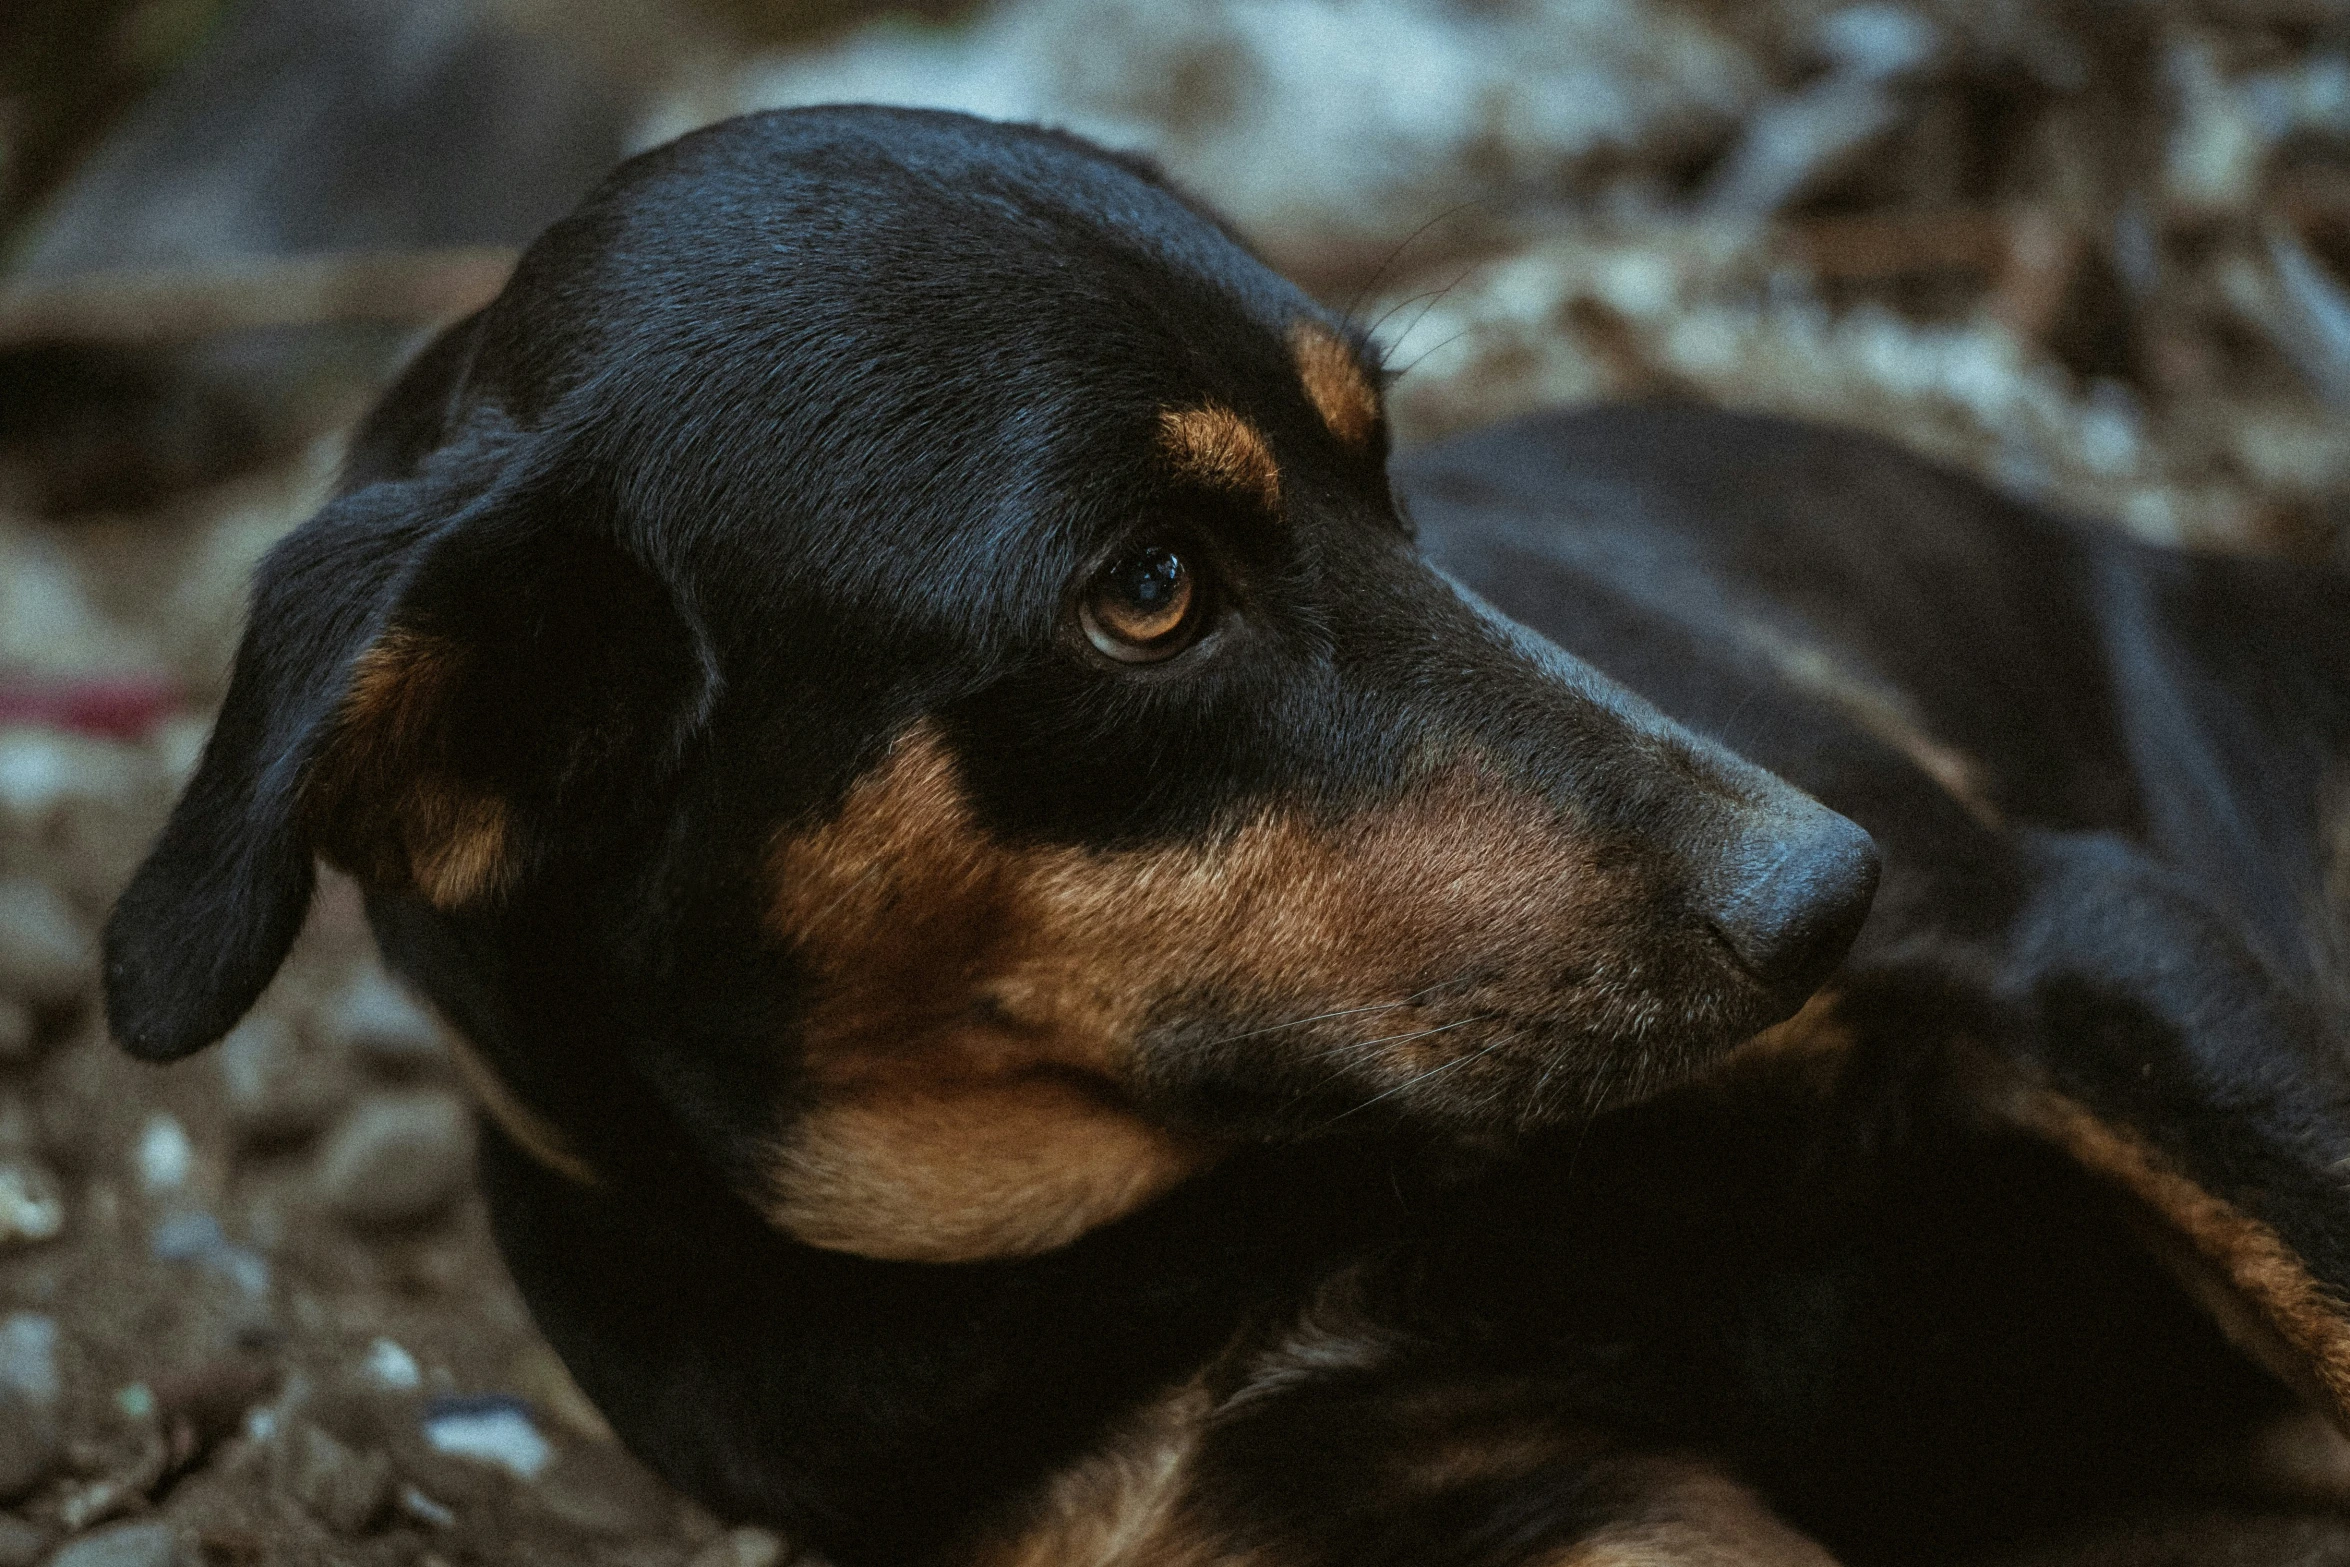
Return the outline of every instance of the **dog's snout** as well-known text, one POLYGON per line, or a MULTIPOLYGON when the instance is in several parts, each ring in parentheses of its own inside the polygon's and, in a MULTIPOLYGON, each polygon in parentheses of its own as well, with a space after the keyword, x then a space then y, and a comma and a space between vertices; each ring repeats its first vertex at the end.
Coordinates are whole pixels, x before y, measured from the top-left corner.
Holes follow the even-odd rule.
POLYGON ((1797 811, 1775 814, 1721 858, 1705 889, 1703 917, 1744 967, 1790 1009, 1816 990, 1850 947, 1866 915, 1878 880, 1879 862, 1874 843, 1866 832, 1842 816, 1805 800, 1797 811))

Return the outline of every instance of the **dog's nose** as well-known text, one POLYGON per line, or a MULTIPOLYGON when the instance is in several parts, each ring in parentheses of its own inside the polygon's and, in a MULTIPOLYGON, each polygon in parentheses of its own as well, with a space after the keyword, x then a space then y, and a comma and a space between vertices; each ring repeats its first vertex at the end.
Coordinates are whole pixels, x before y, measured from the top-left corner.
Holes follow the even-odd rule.
POLYGON ((1844 817, 1806 800, 1792 812, 1774 814, 1767 827, 1752 831, 1736 851, 1722 858, 1703 915, 1740 964, 1791 1008, 1813 992, 1846 953, 1866 916, 1878 879, 1879 859, 1870 835, 1844 817))

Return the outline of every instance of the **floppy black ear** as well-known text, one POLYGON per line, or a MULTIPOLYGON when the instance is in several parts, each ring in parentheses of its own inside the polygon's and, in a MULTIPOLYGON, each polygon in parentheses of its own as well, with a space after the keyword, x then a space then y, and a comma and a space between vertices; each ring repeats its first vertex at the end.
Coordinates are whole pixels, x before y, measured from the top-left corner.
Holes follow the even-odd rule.
POLYGON ((675 758, 714 686, 702 645, 666 584, 604 529, 584 497, 503 488, 452 508, 420 477, 373 485, 342 498, 279 546, 265 562, 225 703, 199 766, 156 846, 116 905, 105 932, 105 997, 112 1030, 133 1055, 167 1061, 202 1047, 232 1028, 272 978, 304 920, 320 856, 375 889, 410 892, 445 912, 492 908, 568 842, 608 829, 675 758))

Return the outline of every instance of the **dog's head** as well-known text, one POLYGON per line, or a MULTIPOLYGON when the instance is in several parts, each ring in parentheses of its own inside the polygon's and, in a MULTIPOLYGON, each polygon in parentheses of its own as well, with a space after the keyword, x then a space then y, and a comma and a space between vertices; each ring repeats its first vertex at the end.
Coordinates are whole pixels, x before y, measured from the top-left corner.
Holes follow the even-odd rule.
POLYGON ((509 1124, 584 1175, 619 1133, 584 1108, 629 1099, 659 1110, 739 1192, 804 1240, 874 1255, 946 1259, 1046 1249, 1151 1197, 1230 1142, 1395 1124, 1506 1131, 1633 1099, 1793 1010, 1843 952, 1867 904, 1875 860, 1859 830, 1473 604, 1420 561, 1387 487, 1379 376, 1361 341, 1144 169, 1052 133, 916 112, 825 108, 732 121, 634 161, 530 250, 502 298, 428 351, 368 427, 341 496, 271 555, 212 745, 108 931, 109 1012, 134 1053, 171 1059, 215 1039, 255 1000, 302 920, 318 856, 359 878, 403 962, 491 1057, 509 1124))

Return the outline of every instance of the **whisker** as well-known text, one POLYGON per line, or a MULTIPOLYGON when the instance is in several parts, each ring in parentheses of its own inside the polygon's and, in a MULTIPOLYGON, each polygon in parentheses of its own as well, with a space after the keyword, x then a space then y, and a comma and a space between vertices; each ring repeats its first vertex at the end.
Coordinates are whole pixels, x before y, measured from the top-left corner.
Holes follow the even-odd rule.
POLYGON ((1376 335, 1385 324, 1396 315, 1416 304, 1426 303, 1431 310, 1452 285, 1445 288, 1424 291, 1397 301, 1364 330, 1376 342, 1376 335))
POLYGON ((1392 382, 1399 382, 1409 375, 1430 357, 1466 337, 1470 334, 1471 328, 1465 328, 1441 341, 1419 355, 1409 364, 1394 372, 1392 382))
POLYGON ((1469 971, 1465 970, 1447 979, 1436 982, 1397 1000, 1342 1009, 1249 1030, 1210 1041, 1203 1048, 1212 1048, 1335 1018, 1392 1010, 1411 1004, 1430 994, 1458 983, 1469 971))
MULTIPOLYGON (((1427 302, 1407 326, 1397 333, 1396 340, 1398 344, 1409 338, 1443 300, 1479 269, 1478 265, 1473 265, 1460 273, 1449 283, 1425 297, 1427 302)), ((1413 368, 1427 355, 1423 354, 1413 362, 1413 368)), ((1397 379, 1405 372, 1397 372, 1397 379)), ((1382 324, 1388 318, 1383 316, 1382 324)))
POLYGON ((1606 1091, 1611 1084, 1616 1069, 1623 1057, 1610 1051, 1586 1095, 1586 1112, 1565 1172, 1565 1183, 1571 1188, 1577 1166, 1585 1144, 1605 1102, 1606 1091))
POLYGON ((1327 1012, 1254 1029, 1231 1035, 1209 1042, 1210 1048, 1305 1026, 1317 1022, 1367 1013, 1387 1011, 1410 1005, 1415 998, 1407 997, 1402 999, 1327 1012))
POLYGON ((1481 1049, 1419 1074, 1380 1093, 1324 1123, 1325 1127, 1353 1115, 1426 1080, 1477 1060, 1519 1037, 1519 1032, 1514 1031, 1500 1036, 1481 1049))
POLYGON ((1402 239, 1390 252, 1368 279, 1358 287, 1341 312, 1341 319, 1351 325, 1357 323, 1357 312, 1370 294, 1385 278, 1389 270, 1407 249, 1431 229, 1464 211, 1472 209, 1476 202, 1461 202, 1445 209, 1421 224, 1402 239))
POLYGON ((1498 1014, 1487 1013, 1473 1015, 1442 1025, 1422 1030, 1347 1043, 1310 1055, 1307 1059, 1317 1060, 1340 1054, 1364 1051, 1376 1046, 1407 1041, 1447 1032, 1476 1022, 1487 1021, 1498 1014))

